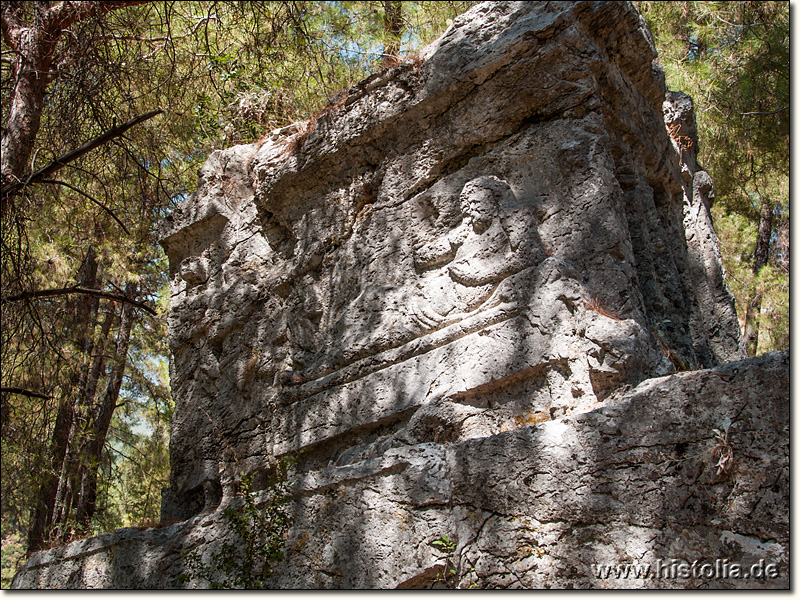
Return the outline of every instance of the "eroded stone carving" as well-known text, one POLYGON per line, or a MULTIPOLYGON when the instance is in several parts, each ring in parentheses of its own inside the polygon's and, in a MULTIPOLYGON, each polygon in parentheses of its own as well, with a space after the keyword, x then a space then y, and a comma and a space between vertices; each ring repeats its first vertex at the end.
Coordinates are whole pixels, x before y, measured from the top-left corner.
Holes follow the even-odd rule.
POLYGON ((446 324, 461 320, 480 308, 492 308, 487 302, 504 279, 544 260, 544 253, 533 216, 518 206, 513 192, 507 183, 491 176, 482 176, 465 183, 460 195, 460 204, 464 217, 462 223, 443 238, 428 242, 422 240, 414 252, 414 264, 421 277, 416 286, 422 290, 422 300, 416 300, 412 306, 413 315, 422 331, 440 328, 446 324))
MULTIPOLYGON (((264 482, 277 457, 296 456, 297 523, 292 531, 289 559, 275 585, 287 587, 429 586, 442 561, 429 544, 444 532, 457 538, 457 552, 489 585, 567 586, 562 564, 581 565, 580 585, 590 586, 591 536, 617 540, 608 560, 626 556, 625 538, 643 552, 666 552, 683 529, 709 523, 701 505, 684 498, 696 481, 682 471, 656 486, 651 478, 675 443, 701 446, 733 403, 748 410, 740 435, 783 428, 782 388, 767 389, 765 377, 786 378, 783 357, 743 366, 729 397, 718 394, 725 369, 644 381, 681 371, 718 365, 742 356, 733 301, 725 288, 718 246, 708 214, 711 189, 706 173, 669 137, 664 120, 691 126, 686 99, 667 95, 650 34, 632 4, 624 2, 484 2, 466 13, 414 63, 387 69, 344 91, 302 142, 298 124, 273 132, 260 143, 214 152, 201 171, 198 191, 178 208, 165 228, 163 244, 170 258, 172 385, 176 406, 172 431, 170 488, 164 494, 164 517, 217 524, 239 478, 253 472, 264 482), (531 527, 542 528, 536 542, 549 553, 516 557, 531 527), (680 528, 650 515, 673 514, 680 503, 690 507, 680 528), (758 423, 759 401, 777 423, 758 423), (580 532, 575 543, 563 541, 573 530, 580 532)), ((713 488, 714 497, 761 503, 764 481, 788 465, 780 455, 771 465, 749 463, 742 488, 713 488)), ((697 534, 698 545, 718 549, 723 530, 745 536, 744 509, 697 534)), ((782 479, 764 505, 765 516, 784 500, 782 479)), ((185 523, 176 538, 193 545, 201 534, 185 523)), ((783 544, 785 535, 764 521, 755 528, 783 544)))
POLYGON ((737 356, 736 339, 714 341, 720 323, 704 320, 702 303, 714 298, 715 312, 732 332, 736 319, 727 307, 723 281, 712 274, 718 254, 698 264, 684 234, 684 199, 707 187, 695 164, 684 166, 662 123, 663 77, 643 65, 653 53, 644 34, 640 56, 603 46, 607 15, 613 13, 643 32, 632 9, 581 3, 552 7, 499 2, 487 10, 512 28, 495 31, 496 41, 457 66, 449 61, 473 33, 466 21, 434 45, 421 69, 402 64, 345 93, 342 105, 323 115, 304 143, 287 152, 297 128, 276 131, 262 143, 216 152, 202 170, 200 191, 177 212, 164 240, 175 273, 171 319, 177 416, 173 429, 173 496, 191 499, 207 480, 223 486, 220 472, 268 469, 267 458, 300 452, 307 470, 330 459, 339 463, 413 442, 453 442, 597 407, 622 386, 680 369, 711 365, 737 356), (523 31, 550 31, 540 42, 523 31), (564 47, 581 49, 563 61, 564 47), (453 68, 449 85, 440 77, 453 68))

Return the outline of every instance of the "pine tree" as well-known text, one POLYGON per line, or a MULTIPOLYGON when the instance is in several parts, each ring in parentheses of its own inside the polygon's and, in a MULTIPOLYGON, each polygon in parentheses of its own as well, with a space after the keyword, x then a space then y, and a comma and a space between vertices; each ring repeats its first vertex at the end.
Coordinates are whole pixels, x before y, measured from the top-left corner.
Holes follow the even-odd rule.
POLYGON ((721 244, 729 284, 735 297, 748 355, 788 347, 789 219, 789 2, 691 2, 637 2, 655 38, 669 87, 689 93, 695 101, 700 141, 700 158, 713 176, 717 194, 713 213, 721 244))

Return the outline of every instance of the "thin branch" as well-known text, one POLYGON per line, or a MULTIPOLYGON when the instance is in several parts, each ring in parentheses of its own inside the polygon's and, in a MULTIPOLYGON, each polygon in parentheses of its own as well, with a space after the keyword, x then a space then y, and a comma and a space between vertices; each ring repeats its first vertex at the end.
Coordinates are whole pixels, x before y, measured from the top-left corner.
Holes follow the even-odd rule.
POLYGON ((18 394, 33 398, 48 399, 52 399, 52 397, 47 395, 22 388, 14 387, 0 387, 0 392, 18 394))
POLYGON ((3 299, 1 303, 19 301, 34 298, 49 297, 65 295, 76 293, 128 303, 141 309, 154 316, 156 316, 158 312, 146 304, 132 299, 121 294, 116 294, 94 289, 73 286, 73 287, 54 289, 38 290, 25 292, 3 299))
POLYGON ((70 152, 58 158, 32 174, 23 182, 17 182, 7 185, 3 195, 9 198, 31 183, 36 182, 56 172, 66 165, 76 160, 82 156, 102 145, 120 136, 130 128, 162 113, 160 108, 143 114, 109 130, 70 152))
POLYGON ((779 113, 789 109, 790 107, 786 106, 779 109, 772 111, 761 112, 761 111, 739 113, 743 116, 762 115, 771 115, 779 113))
POLYGON ((27 181, 29 183, 34 182, 53 173, 69 163, 74 161, 98 147, 120 136, 129 129, 138 124, 163 113, 162 109, 156 109, 138 116, 122 124, 111 129, 83 145, 77 149, 70 152, 53 161, 49 164, 31 175, 27 181))
POLYGON ((49 8, 46 13, 47 29, 50 34, 59 33, 74 23, 92 16, 105 14, 118 9, 146 3, 150 0, 117 0, 101 2, 85 1, 61 2, 49 8))
POLYGON ((111 216, 120 226, 124 230, 126 234, 130 235, 130 232, 119 218, 112 211, 99 201, 94 198, 87 193, 67 183, 60 180, 40 179, 37 183, 45 183, 59 185, 66 187, 87 198, 101 208, 111 216))

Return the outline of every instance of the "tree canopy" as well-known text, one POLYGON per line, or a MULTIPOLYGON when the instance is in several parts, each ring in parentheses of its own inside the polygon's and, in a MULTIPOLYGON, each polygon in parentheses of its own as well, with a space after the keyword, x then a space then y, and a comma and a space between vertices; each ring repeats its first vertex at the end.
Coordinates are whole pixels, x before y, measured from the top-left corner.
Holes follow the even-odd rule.
POLYGON ((669 88, 686 92, 694 98, 700 143, 700 160, 710 172, 716 188, 715 225, 720 238, 729 286, 734 294, 749 355, 789 346, 789 183, 790 87, 789 54, 790 26, 788 2, 743 1, 739 2, 645 2, 636 3, 653 33, 669 88))

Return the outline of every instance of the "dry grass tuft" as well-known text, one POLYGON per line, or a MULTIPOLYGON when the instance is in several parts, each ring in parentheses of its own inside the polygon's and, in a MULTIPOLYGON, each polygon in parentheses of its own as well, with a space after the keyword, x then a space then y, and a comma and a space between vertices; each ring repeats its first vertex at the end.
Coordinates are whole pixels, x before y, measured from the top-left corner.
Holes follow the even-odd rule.
POLYGON ((657 330, 651 328, 651 332, 657 340, 662 353, 673 365, 677 372, 681 372, 690 371, 691 369, 681 357, 677 353, 673 352, 662 336, 661 336, 657 330))
POLYGON ((290 137, 281 155, 295 155, 301 150, 311 132, 315 129, 317 121, 317 117, 312 117, 301 125, 296 133, 290 137))
MULTIPOLYGON (((315 129, 318 121, 327 115, 341 107, 345 104, 348 98, 346 91, 349 88, 345 88, 334 96, 335 100, 313 115, 305 122, 301 124, 298 130, 294 135, 290 137, 281 155, 290 155, 297 154, 303 147, 309 136, 315 129)), ((395 57, 391 57, 391 61, 385 64, 385 68, 392 68, 404 64, 411 64, 416 72, 420 69, 424 61, 418 52, 414 52, 406 55, 401 58, 395 57)), ((267 136, 265 136, 259 143, 263 143, 267 136)))
POLYGON ((711 455, 712 460, 716 461, 713 465, 716 469, 717 482, 727 479, 731 472, 733 464, 734 455, 733 448, 728 439, 728 426, 721 430, 717 429, 712 430, 715 440, 715 446, 712 448, 711 455))
POLYGON ((624 320, 620 315, 616 313, 605 308, 597 296, 594 300, 586 304, 586 310, 590 310, 610 319, 617 321, 621 321, 624 320))
POLYGON ((678 145, 682 150, 687 150, 693 146, 694 142, 690 137, 681 135, 679 133, 679 124, 675 123, 669 125, 667 129, 669 135, 678 145))

